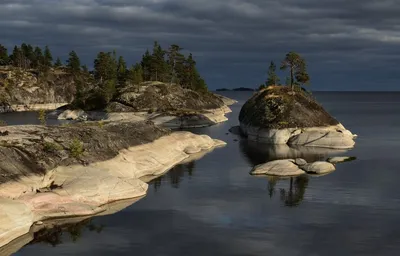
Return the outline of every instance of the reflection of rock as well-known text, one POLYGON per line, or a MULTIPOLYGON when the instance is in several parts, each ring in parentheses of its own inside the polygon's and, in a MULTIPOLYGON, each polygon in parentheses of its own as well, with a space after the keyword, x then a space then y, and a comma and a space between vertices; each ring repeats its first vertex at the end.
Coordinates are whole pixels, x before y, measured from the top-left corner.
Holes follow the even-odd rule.
POLYGON ((300 175, 305 174, 305 172, 299 168, 299 166, 295 164, 295 161, 291 159, 286 159, 288 160, 277 160, 265 163, 266 164, 259 165, 255 167, 254 168, 251 173, 251 174, 255 175, 259 175, 261 174, 265 175, 280 176, 296 176, 300 175))
POLYGON ((94 225, 91 221, 92 217, 108 215, 113 214, 124 209, 142 198, 135 198, 133 199, 123 200, 111 203, 104 206, 106 210, 95 216, 75 217, 71 218, 53 219, 48 220, 39 225, 33 225, 28 233, 14 240, 5 246, 0 248, 0 255, 10 255, 18 251, 24 246, 28 244, 43 243, 47 243, 55 246, 62 243, 62 234, 66 232, 70 234, 71 238, 76 240, 81 237, 82 229, 86 228, 91 231, 101 232, 102 226, 94 225))
POLYGON ((305 147, 300 146, 294 147, 290 147, 287 145, 273 145, 247 140, 240 140, 240 148, 243 154, 248 160, 252 165, 256 165, 275 160, 282 159, 291 159, 302 158, 309 162, 313 162, 323 160, 325 160, 329 154, 334 154, 343 153, 347 150, 340 150, 327 148, 305 147))
POLYGON ((341 157, 339 156, 337 157, 331 157, 327 159, 327 162, 329 162, 333 164, 341 163, 343 162, 347 162, 351 161, 356 160, 356 157, 349 157, 345 156, 341 157))

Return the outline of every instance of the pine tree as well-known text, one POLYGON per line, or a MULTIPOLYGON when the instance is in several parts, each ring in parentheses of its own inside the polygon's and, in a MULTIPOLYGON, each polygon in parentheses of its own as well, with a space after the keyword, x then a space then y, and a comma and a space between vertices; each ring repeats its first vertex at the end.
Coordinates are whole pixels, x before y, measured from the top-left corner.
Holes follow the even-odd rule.
POLYGON ((10 55, 11 62, 14 67, 17 67, 22 68, 23 66, 24 57, 22 52, 20 48, 18 46, 14 46, 14 48, 11 57, 10 55))
POLYGON ((141 66, 142 64, 143 75, 144 81, 151 81, 151 77, 152 66, 151 68, 152 60, 152 56, 151 56, 149 51, 147 49, 145 53, 142 57, 141 66))
POLYGON ((44 64, 44 58, 43 53, 40 47, 35 47, 34 51, 34 55, 33 68, 37 68, 40 69, 44 64))
POLYGON ((47 67, 51 67, 52 65, 53 58, 50 50, 48 46, 46 44, 44 54, 44 66, 47 67))
POLYGON ((95 78, 101 82, 108 80, 112 80, 117 79, 118 76, 117 71, 117 63, 115 59, 115 54, 110 52, 104 53, 106 52, 99 52, 94 62, 94 74, 95 78))
POLYGON ((180 52, 183 48, 177 45, 171 45, 167 53, 168 55, 168 63, 170 70, 170 76, 171 78, 170 83, 175 83, 179 84, 181 79, 184 77, 185 70, 184 65, 185 58, 180 52))
POLYGON ((166 67, 165 56, 165 52, 162 48, 158 43, 156 40, 153 47, 153 52, 151 58, 150 70, 152 75, 151 76, 151 80, 162 81, 166 80, 165 79, 165 74, 167 69, 166 67))
POLYGON ((60 58, 58 56, 54 65, 54 67, 58 68, 61 67, 62 67, 63 64, 62 63, 60 58))
POLYGON ((118 76, 118 82, 120 86, 123 86, 125 84, 127 73, 127 68, 126 63, 123 57, 124 56, 120 56, 118 60, 117 70, 118 76))
MULTIPOLYGON (((281 69, 284 70, 289 69, 290 71, 290 84, 293 89, 296 82, 296 77, 300 79, 303 83, 304 81, 308 82, 310 78, 306 71, 306 65, 305 61, 298 53, 294 52, 291 52, 287 53, 285 58, 282 62, 281 69)), ((301 82, 298 79, 297 82, 301 82)))
POLYGON ((67 60, 67 66, 72 73, 75 73, 80 71, 81 67, 80 59, 75 51, 71 51, 69 54, 69 58, 67 60))
POLYGON ((136 64, 129 69, 127 79, 128 80, 132 83, 135 84, 141 84, 139 83, 143 82, 143 69, 141 64, 136 64))
POLYGON ((0 66, 7 65, 9 64, 9 60, 8 51, 6 47, 0 44, 0 66))
POLYGON ((276 74, 276 66, 272 60, 271 62, 268 71, 268 77, 266 83, 267 86, 274 85, 278 85, 279 81, 279 77, 276 74))

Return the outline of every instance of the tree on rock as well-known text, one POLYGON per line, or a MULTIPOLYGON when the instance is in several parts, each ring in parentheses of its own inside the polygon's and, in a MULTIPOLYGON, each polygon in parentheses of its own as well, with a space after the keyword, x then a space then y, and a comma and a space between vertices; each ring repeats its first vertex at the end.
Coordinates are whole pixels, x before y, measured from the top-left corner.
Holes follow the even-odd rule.
POLYGON ((167 65, 165 61, 165 52, 157 41, 154 42, 153 52, 151 56, 150 66, 150 70, 152 74, 151 79, 151 80, 160 81, 164 81, 167 71, 167 65))
POLYGON ((56 60, 55 65, 54 63, 54 67, 59 68, 60 66, 61 68, 63 64, 62 63, 60 58, 58 57, 56 60))
POLYGON ((8 65, 9 61, 8 51, 6 47, 0 44, 0 66, 4 65, 8 65))
POLYGON ((267 86, 273 85, 277 85, 278 84, 280 79, 279 78, 276 73, 276 66, 274 62, 272 60, 271 62, 268 71, 268 77, 266 83, 267 86))
POLYGON ((185 59, 184 55, 180 52, 183 48, 177 45, 174 44, 170 46, 170 47, 167 54, 168 54, 168 60, 167 62, 169 66, 170 70, 170 74, 171 78, 170 82, 179 84, 180 80, 181 79, 184 72, 184 63, 185 59))
POLYGON ((301 82, 296 78, 300 78, 301 81, 307 80, 308 82, 309 78, 309 77, 306 71, 306 65, 305 61, 298 53, 294 52, 289 52, 288 54, 287 52, 285 59, 282 61, 281 70, 285 70, 289 69, 290 73, 290 86, 293 88, 296 83, 296 79, 298 83, 299 82, 301 82))
POLYGON ((44 54, 44 66, 47 68, 52 66, 53 57, 52 56, 51 52, 48 46, 46 44, 44 54))
POLYGON ((124 56, 120 56, 118 60, 117 71, 118 80, 119 86, 123 86, 125 83, 127 75, 127 66, 125 61, 123 57, 124 56))
POLYGON ((76 52, 75 51, 71 51, 69 54, 69 58, 67 60, 67 66, 69 70, 73 73, 79 72, 81 68, 81 65, 80 60, 76 52))

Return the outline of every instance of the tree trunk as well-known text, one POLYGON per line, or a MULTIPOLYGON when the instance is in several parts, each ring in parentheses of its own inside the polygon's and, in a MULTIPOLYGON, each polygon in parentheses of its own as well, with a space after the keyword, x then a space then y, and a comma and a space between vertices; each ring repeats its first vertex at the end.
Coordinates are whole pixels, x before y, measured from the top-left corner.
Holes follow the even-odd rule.
POLYGON ((292 66, 290 70, 291 72, 291 88, 293 91, 294 83, 294 77, 293 68, 292 66))

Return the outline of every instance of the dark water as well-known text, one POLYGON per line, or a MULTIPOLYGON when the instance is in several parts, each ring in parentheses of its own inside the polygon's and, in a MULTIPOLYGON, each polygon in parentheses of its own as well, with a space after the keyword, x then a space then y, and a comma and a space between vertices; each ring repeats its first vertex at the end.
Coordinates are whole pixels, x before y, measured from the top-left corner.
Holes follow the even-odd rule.
MULTIPOLYGON (((292 180, 280 180, 249 176, 249 172, 255 164, 278 157, 275 151, 264 146, 248 142, 232 134, 226 134, 230 127, 238 124, 237 116, 241 106, 251 93, 245 92, 225 93, 225 94, 239 100, 239 104, 232 106, 233 113, 229 114, 229 121, 209 128, 194 130, 228 142, 227 146, 216 150, 197 161, 176 167, 164 176, 152 182, 146 197, 116 214, 91 219, 71 227, 51 231, 51 236, 37 236, 37 240, 21 249, 16 255, 255 255, 400 255, 400 187, 397 179, 400 175, 400 93, 315 93, 318 100, 349 129, 359 135, 355 149, 342 155, 356 156, 358 160, 339 165, 334 173, 320 177, 302 177, 292 180)), ((308 157, 325 158, 324 152, 306 152, 308 157)))

